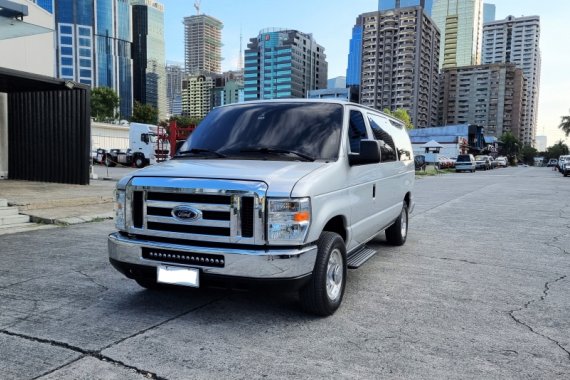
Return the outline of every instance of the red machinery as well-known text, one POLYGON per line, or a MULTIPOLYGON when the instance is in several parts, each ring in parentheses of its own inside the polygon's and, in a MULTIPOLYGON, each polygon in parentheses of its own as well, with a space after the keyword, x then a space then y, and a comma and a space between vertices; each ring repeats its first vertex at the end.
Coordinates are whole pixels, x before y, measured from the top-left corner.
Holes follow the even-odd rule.
POLYGON ((168 139, 170 147, 170 157, 173 157, 176 152, 180 146, 190 135, 196 127, 196 125, 181 126, 177 124, 176 120, 172 120, 169 124, 169 128, 168 139))

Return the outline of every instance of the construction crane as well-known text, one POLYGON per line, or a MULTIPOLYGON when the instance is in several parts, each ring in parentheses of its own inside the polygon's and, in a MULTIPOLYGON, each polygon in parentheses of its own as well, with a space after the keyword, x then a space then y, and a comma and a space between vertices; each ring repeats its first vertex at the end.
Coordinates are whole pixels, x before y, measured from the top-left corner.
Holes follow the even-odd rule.
POLYGON ((197 14, 198 16, 200 13, 200 8, 201 0, 195 0, 194 5, 195 10, 196 8, 197 14))

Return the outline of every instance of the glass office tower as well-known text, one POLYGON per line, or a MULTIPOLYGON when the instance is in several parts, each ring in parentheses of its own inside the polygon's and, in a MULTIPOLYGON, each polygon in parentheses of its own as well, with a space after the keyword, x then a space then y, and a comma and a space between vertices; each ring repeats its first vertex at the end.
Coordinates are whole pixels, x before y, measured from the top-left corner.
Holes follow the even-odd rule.
POLYGON ((360 86, 361 70, 362 40, 362 35, 363 31, 362 24, 357 20, 356 24, 352 30, 352 37, 349 44, 348 67, 347 65, 346 84, 348 86, 360 86))
POLYGON ((134 99, 144 104, 149 104, 158 109, 160 119, 166 118, 168 111, 166 90, 167 89, 164 32, 164 6, 160 3, 150 0, 132 0, 133 22, 132 26, 133 44, 132 48, 133 58, 133 89, 134 99))
POLYGON ((261 31, 257 37, 251 39, 245 52, 244 85, 244 100, 284 98, 305 98, 309 90, 320 89, 326 89, 328 68, 323 47, 317 44, 312 35, 293 30, 270 28, 261 31))
POLYGON ((33 2, 50 13, 52 13, 53 15, 54 9, 54 0, 30 0, 33 2))
POLYGON ((481 63, 482 32, 483 30, 483 5, 482 0, 436 0, 432 10, 432 18, 436 25, 439 29, 441 34, 440 61, 439 59, 440 68, 476 65, 481 63))
POLYGON ((130 31, 131 10, 129 0, 59 0, 55 2, 57 74, 59 78, 68 79, 95 87, 110 87, 119 95, 120 101, 119 113, 121 118, 131 117, 133 104, 132 87, 131 36, 130 31))

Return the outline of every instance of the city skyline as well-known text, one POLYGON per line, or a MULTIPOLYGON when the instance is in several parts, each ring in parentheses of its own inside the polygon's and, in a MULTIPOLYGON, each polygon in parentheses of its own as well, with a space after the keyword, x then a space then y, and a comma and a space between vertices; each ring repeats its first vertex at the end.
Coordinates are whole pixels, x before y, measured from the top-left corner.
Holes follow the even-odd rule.
MULTIPOLYGON (((359 14, 377 10, 378 0, 356 0, 348 4, 339 0, 331 1, 316 0, 309 3, 295 0, 286 3, 274 2, 267 6, 268 1, 252 0, 245 2, 235 2, 228 0, 206 0, 201 2, 201 12, 215 17, 223 22, 222 41, 224 45, 222 49, 222 71, 237 69, 239 61, 240 37, 241 31, 244 51, 248 40, 257 35, 259 31, 267 27, 280 27, 296 29, 313 34, 314 38, 326 49, 329 66, 329 77, 345 76, 347 67, 349 43, 355 21, 359 14)), ((497 0, 488 2, 496 6, 496 19, 500 20, 512 15, 516 17, 538 15, 541 19, 541 35, 542 69, 538 121, 536 135, 548 135, 548 146, 565 136, 558 128, 561 116, 570 114, 570 104, 563 95, 570 91, 570 74, 565 67, 570 58, 570 49, 558 47, 560 36, 570 35, 570 27, 562 16, 570 11, 570 3, 559 0, 547 7, 538 2, 529 0, 497 0)), ((184 34, 183 17, 197 14, 191 2, 181 2, 173 0, 164 0, 165 10, 166 57, 168 61, 184 62, 184 34)), ((566 141, 570 143, 570 136, 566 141)))

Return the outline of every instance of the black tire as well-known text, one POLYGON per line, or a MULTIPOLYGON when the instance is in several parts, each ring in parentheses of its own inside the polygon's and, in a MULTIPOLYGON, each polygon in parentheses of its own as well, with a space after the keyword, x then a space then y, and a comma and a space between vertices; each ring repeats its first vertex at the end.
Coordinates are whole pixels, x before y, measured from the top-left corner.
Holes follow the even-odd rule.
POLYGON ((116 165, 116 163, 115 163, 110 155, 105 155, 104 162, 105 166, 110 167, 115 167, 116 165))
POLYGON ((299 292, 301 304, 305 311, 320 316, 328 316, 333 314, 340 306, 344 293, 346 282, 347 273, 346 250, 343 239, 337 234, 332 232, 323 231, 317 243, 318 251, 315 265, 310 282, 304 287, 299 292))
POLYGON ((405 244, 407 238, 408 230, 408 207, 406 202, 404 202, 400 215, 394 223, 388 228, 385 231, 386 238, 389 244, 396 246, 400 246, 405 244))
POLYGON ((145 156, 137 155, 134 159, 134 163, 137 168, 141 168, 145 167, 146 161, 144 157, 145 156))

